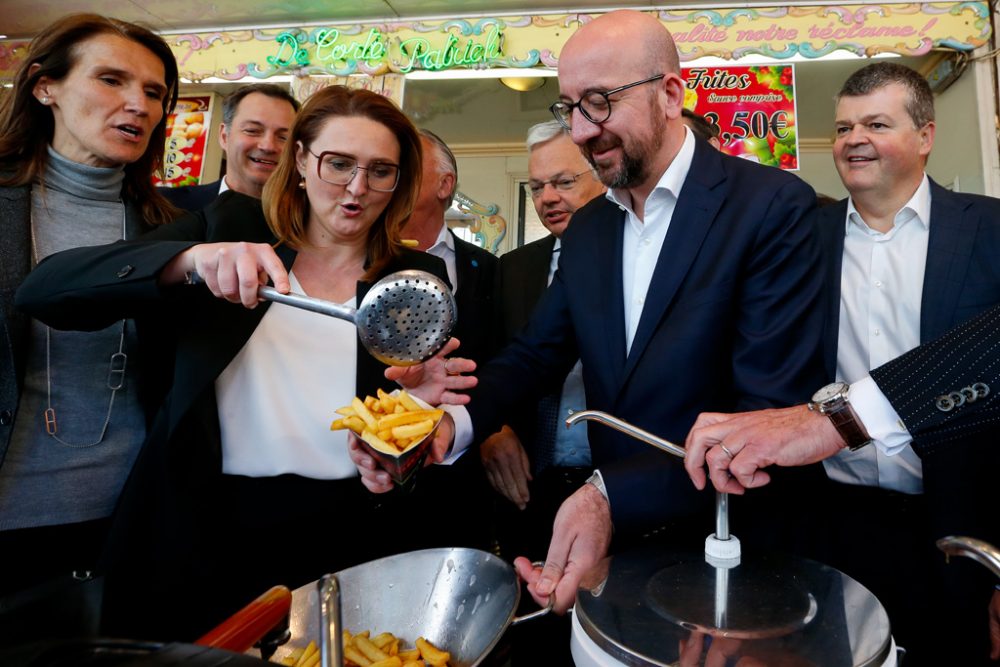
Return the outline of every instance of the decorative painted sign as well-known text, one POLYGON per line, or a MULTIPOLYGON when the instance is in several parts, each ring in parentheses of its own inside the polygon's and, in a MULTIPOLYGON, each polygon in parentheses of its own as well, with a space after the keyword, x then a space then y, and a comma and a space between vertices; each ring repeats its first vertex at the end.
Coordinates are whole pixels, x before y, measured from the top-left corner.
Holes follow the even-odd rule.
POLYGON ((796 129, 794 67, 790 65, 743 67, 738 66, 685 68, 682 73, 687 82, 684 106, 705 117, 707 121, 720 129, 720 140, 724 153, 789 170, 798 170, 798 149, 796 129))
MULTIPOLYGON (((183 78, 198 81, 211 77, 236 80, 249 76, 263 79, 276 74, 371 75, 464 67, 556 67, 562 46, 578 27, 596 18, 599 14, 577 14, 460 18, 437 22, 408 20, 337 25, 166 35, 175 53, 183 78)), ((683 10, 649 10, 673 33, 683 63, 708 55, 731 60, 754 54, 779 59, 797 55, 815 59, 842 48, 862 57, 887 52, 913 56, 925 54, 936 47, 968 51, 987 44, 991 31, 989 5, 985 2, 944 2, 940 3, 872 4, 683 10)), ((24 51, 25 42, 0 42, 0 78, 10 78, 24 51)))
POLYGON ((166 148, 162 181, 154 176, 154 183, 159 186, 172 187, 179 187, 199 184, 201 181, 206 148, 212 117, 212 96, 206 95, 179 98, 174 112, 168 116, 166 148))

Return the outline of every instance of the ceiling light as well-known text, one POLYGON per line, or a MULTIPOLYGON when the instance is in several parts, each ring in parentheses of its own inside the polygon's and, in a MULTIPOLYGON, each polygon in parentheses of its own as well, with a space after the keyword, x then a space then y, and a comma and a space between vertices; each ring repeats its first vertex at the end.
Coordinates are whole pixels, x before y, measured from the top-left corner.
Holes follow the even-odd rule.
POLYGON ((499 81, 506 87, 519 92, 526 92, 535 90, 545 85, 547 78, 539 77, 500 77, 499 81))

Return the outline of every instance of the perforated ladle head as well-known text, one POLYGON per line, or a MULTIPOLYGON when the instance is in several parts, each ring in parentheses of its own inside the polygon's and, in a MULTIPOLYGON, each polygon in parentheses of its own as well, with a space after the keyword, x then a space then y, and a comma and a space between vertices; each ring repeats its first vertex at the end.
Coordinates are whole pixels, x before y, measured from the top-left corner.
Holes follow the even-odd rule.
POLYGON ((454 298, 446 283, 434 275, 419 270, 405 270, 390 274, 373 285, 357 309, 297 294, 283 294, 271 287, 262 286, 258 290, 259 298, 327 315, 355 323, 361 342, 371 355, 386 364, 398 366, 415 365, 430 358, 445 345, 458 318, 454 298))

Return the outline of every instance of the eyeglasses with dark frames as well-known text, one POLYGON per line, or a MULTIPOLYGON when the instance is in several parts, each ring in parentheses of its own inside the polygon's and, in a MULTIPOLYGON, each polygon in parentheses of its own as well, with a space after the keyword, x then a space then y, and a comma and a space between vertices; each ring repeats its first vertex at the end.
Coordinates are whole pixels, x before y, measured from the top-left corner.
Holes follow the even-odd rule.
POLYGON ((560 175, 548 180, 542 181, 531 180, 524 184, 525 192, 533 198, 540 197, 543 193, 546 185, 550 185, 558 191, 569 191, 574 187, 579 177, 592 171, 588 169, 577 174, 569 175, 560 175))
POLYGON ((658 74, 642 80, 634 82, 606 91, 592 91, 587 93, 576 102, 557 101, 550 106, 550 110, 557 121, 566 129, 571 129, 573 109, 578 108, 584 117, 591 122, 599 125, 609 120, 612 110, 610 96, 631 88, 662 79, 666 74, 658 74))
POLYGON ((317 158, 317 174, 320 179, 328 183, 338 185, 347 185, 354 179, 359 170, 364 170, 368 187, 373 191, 386 192, 394 191, 398 184, 400 175, 399 165, 387 162, 373 162, 366 166, 361 166, 356 158, 333 151, 324 151, 317 155, 310 149, 306 149, 317 158))

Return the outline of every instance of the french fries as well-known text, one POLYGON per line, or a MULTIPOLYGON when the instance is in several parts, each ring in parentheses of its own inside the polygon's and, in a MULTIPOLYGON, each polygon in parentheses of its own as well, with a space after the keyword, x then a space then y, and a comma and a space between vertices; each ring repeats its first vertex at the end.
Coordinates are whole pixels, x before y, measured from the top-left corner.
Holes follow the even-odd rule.
POLYGON ((422 408, 404 389, 394 396, 379 389, 376 397, 369 396, 364 399, 354 398, 350 405, 335 410, 341 417, 331 423, 331 430, 349 429, 373 448, 384 453, 397 456, 419 443, 433 430, 443 414, 443 410, 422 408))
POLYGON ((384 632, 372 638, 368 630, 354 635, 345 629, 342 633, 344 659, 344 666, 352 667, 448 667, 450 653, 439 649, 430 642, 421 637, 416 640, 417 647, 410 649, 400 649, 401 640, 390 633, 384 632))
POLYGON ((290 667, 313 667, 319 664, 320 655, 316 642, 310 641, 308 645, 303 649, 295 649, 287 656, 281 660, 280 664, 290 667))

